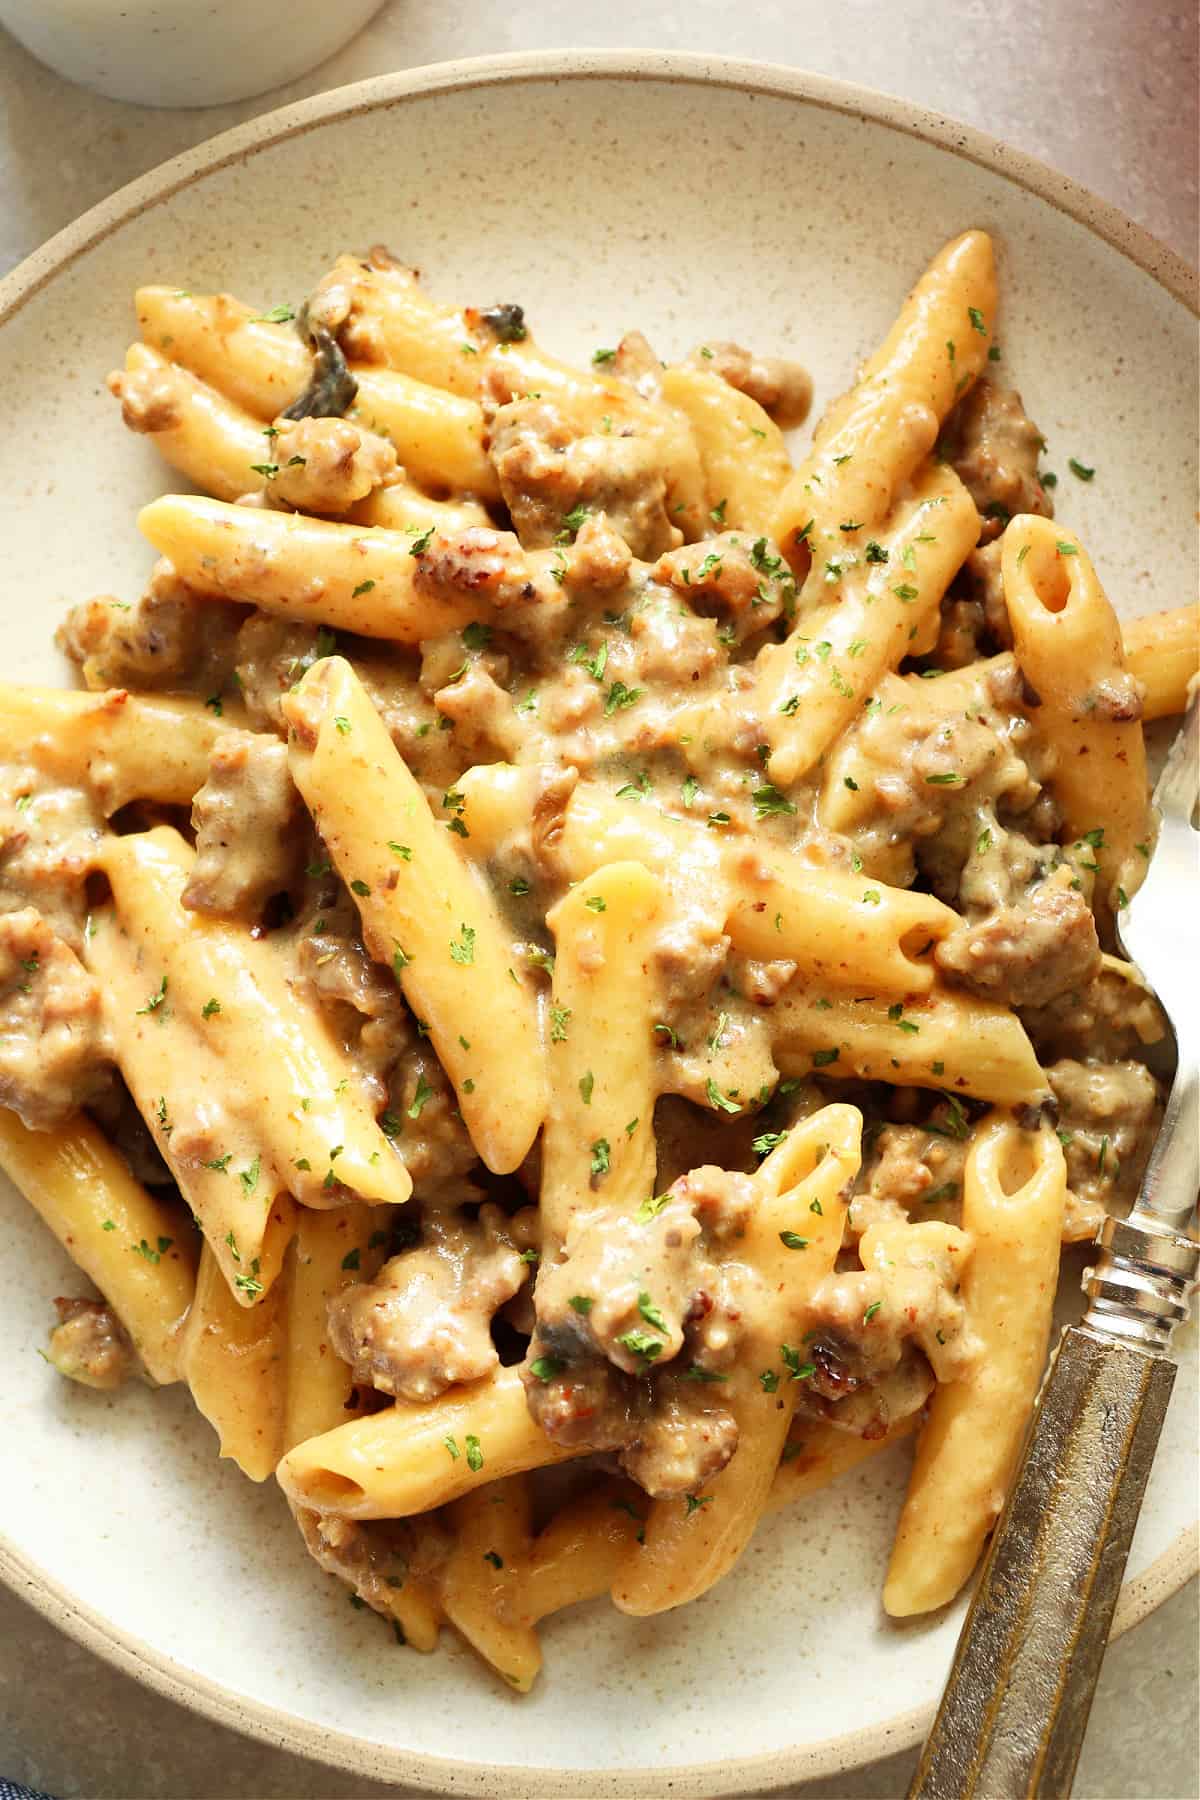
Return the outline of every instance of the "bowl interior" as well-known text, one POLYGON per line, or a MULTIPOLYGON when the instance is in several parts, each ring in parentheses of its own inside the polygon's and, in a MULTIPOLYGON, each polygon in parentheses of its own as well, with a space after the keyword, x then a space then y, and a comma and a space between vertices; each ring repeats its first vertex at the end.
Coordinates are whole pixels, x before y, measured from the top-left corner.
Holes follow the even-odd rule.
MULTIPOLYGON (((391 99, 315 123, 213 169, 109 232, 58 272, 0 329, 0 387, 9 399, 9 428, 0 439, 0 489, 12 497, 5 534, 5 678, 59 682, 66 673, 51 636, 68 603, 100 590, 132 598, 151 560, 133 525, 135 507, 172 483, 147 445, 123 432, 103 380, 133 334, 132 291, 140 281, 234 291, 266 307, 299 300, 340 249, 381 241, 422 268, 435 292, 478 302, 520 300, 547 346, 580 357, 638 325, 664 357, 716 336, 801 357, 814 371, 818 409, 845 385, 939 242, 971 223, 994 232, 1002 255, 1001 372, 1018 385, 1047 440, 1061 515, 1080 531, 1122 612, 1175 605, 1194 591, 1194 332, 1185 308, 1093 232, 995 171, 851 108, 662 75, 514 79, 391 99), (1067 473, 1068 455, 1098 469, 1087 486, 1067 473)), ((7 1188, 1 1195, 0 1344, 7 1372, 0 1409, 10 1453, 0 1520, 15 1555, 162 1658, 251 1704, 298 1720, 291 1742, 377 1772, 434 1779, 424 1756, 522 1771, 564 1792, 572 1771, 662 1769, 774 1756, 773 1778, 877 1755, 885 1722, 936 1699, 961 1613, 896 1628, 883 1621, 877 1595, 907 1463, 902 1447, 760 1531, 736 1576, 691 1609, 650 1621, 628 1621, 596 1603, 547 1623, 547 1668, 534 1695, 517 1701, 461 1651, 411 1655, 306 1559, 274 1485, 256 1489, 214 1458, 213 1435, 178 1391, 100 1396, 63 1385, 37 1356, 53 1294, 79 1291, 79 1278, 34 1217, 7 1188)), ((1129 1566, 1140 1576, 1194 1520, 1195 1335, 1191 1336, 1129 1566)))

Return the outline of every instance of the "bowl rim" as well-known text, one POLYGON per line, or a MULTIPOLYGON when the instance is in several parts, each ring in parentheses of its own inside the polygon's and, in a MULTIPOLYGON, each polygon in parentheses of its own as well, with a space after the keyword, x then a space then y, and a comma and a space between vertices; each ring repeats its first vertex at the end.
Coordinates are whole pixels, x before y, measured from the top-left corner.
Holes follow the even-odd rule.
MULTIPOLYGON (((672 82, 788 99, 880 124, 993 171, 1081 224, 1146 274, 1195 316, 1200 310, 1200 276, 1185 260, 1105 199, 1023 151, 944 113, 884 92, 784 65, 698 52, 612 49, 521 52, 447 61, 363 79, 272 110, 197 145, 131 181, 53 236, 0 281, 0 328, 75 261, 126 223, 214 172, 314 129, 424 96, 517 83, 588 79, 672 82)), ((0 1579, 59 1629, 153 1691, 246 1735, 359 1775, 408 1783, 438 1794, 492 1795, 500 1787, 525 1800, 555 1800, 568 1795, 635 1800, 669 1790, 681 1800, 702 1800, 713 1793, 757 1795, 785 1783, 845 1772, 916 1745, 929 1725, 933 1708, 921 1705, 876 1724, 809 1745, 724 1761, 618 1770, 500 1768, 374 1744, 240 1695, 152 1647, 78 1599, 0 1532, 0 1579)), ((1200 1523, 1184 1528, 1172 1545, 1122 1590, 1111 1633, 1115 1638, 1142 1620, 1200 1569, 1200 1523)))

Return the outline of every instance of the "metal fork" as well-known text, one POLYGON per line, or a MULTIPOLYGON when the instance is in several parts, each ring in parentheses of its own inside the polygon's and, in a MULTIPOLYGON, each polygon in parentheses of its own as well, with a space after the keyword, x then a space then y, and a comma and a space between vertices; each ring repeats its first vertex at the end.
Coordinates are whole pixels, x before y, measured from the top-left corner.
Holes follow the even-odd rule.
POLYGON ((1172 1332, 1187 1316, 1189 1295, 1200 1270, 1200 1247, 1186 1234, 1200 1183, 1200 1016, 1200 926, 1196 918, 1197 832, 1192 823, 1200 792, 1199 699, 1193 698, 1154 794, 1162 829, 1145 883, 1118 919, 1121 945, 1163 1001, 1177 1041, 1177 1072, 1137 1202, 1125 1220, 1108 1219, 1097 1236, 1098 1257, 1082 1278, 1089 1304, 1082 1324, 1066 1328, 1045 1380, 1020 1463, 962 1630, 948 1682, 909 1793, 909 1800, 1012 1800, 1069 1795, 1130 1546, 1176 1372, 1169 1350, 1172 1332))

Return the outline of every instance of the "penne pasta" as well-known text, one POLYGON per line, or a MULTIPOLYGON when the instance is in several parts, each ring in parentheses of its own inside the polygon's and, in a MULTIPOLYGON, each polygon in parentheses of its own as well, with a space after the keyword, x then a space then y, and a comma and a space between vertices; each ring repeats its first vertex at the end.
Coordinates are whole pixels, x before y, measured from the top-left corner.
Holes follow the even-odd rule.
MULTIPOLYGON (((171 1060, 181 1077, 198 1044, 220 1067, 219 1085, 232 1115, 262 1145, 255 1182, 265 1190, 287 1189, 308 1206, 339 1205, 348 1193, 369 1201, 401 1203, 408 1199, 412 1183, 365 1100, 354 1065, 335 1040, 322 1014, 288 980, 278 950, 269 937, 255 938, 227 922, 183 909, 180 898, 190 873, 192 853, 174 830, 162 826, 151 832, 110 839, 98 859, 112 886, 117 923, 110 936, 124 935, 138 962, 147 1025, 136 1030, 158 1043, 159 1083, 170 1088, 171 1060)), ((227 1187, 236 1185, 228 1163, 219 1173, 227 1187)), ((122 1020, 117 1026, 126 1037, 132 1028, 122 1020)), ((94 962, 98 933, 87 954, 94 962)))
POLYGON ((664 400, 688 418, 699 454, 711 522, 722 529, 757 530, 760 522, 771 514, 792 472, 782 432, 757 402, 714 374, 675 366, 664 371, 661 385, 664 400))
MULTIPOLYGON (((248 1478, 259 1483, 270 1478, 283 1447, 286 1399, 286 1307, 279 1284, 252 1310, 239 1305, 209 1244, 201 1252, 195 1297, 181 1336, 181 1367, 197 1407, 218 1433, 220 1457, 233 1460, 248 1478)), ((275 1261, 281 1260, 294 1209, 287 1202, 276 1212, 278 1245, 275 1261)))
POLYGON ((1027 1034, 1015 1014, 1003 1005, 939 986, 916 1000, 900 1004, 836 993, 818 994, 797 987, 785 992, 770 1014, 773 1054, 782 1073, 796 1077, 828 1069, 832 1079, 878 1080, 940 1090, 1012 1105, 1041 1104, 1050 1090, 1027 1034))
POLYGON ((226 397, 145 344, 135 342, 127 351, 124 370, 109 377, 109 390, 121 401, 125 421, 132 429, 149 436, 166 462, 207 494, 228 502, 264 487, 264 468, 271 463, 271 443, 258 420, 226 397))
POLYGON ((510 1367, 483 1381, 451 1390, 423 1406, 400 1402, 294 1447, 282 1460, 276 1473, 287 1497, 297 1504, 355 1519, 400 1518, 440 1506, 497 1480, 572 1458, 579 1452, 554 1445, 533 1422, 526 1406, 519 1368, 510 1367))
POLYGON ((531 1536, 531 1498, 527 1478, 519 1474, 487 1485, 459 1499, 450 1511, 455 1546, 440 1575, 437 1592, 444 1614, 471 1646, 518 1692, 529 1692, 541 1667, 542 1658, 538 1635, 531 1625, 509 1618, 505 1600, 518 1587, 531 1536))
POLYGON ((330 1300, 351 1283, 369 1278, 382 1260, 382 1244, 388 1234, 380 1227, 378 1211, 357 1201, 325 1212, 302 1207, 298 1212, 284 1283, 285 1383, 281 1454, 298 1443, 334 1428, 361 1410, 351 1368, 335 1353, 329 1338, 327 1314, 330 1300))
POLYGON ((1088 833, 1098 868, 1097 891, 1105 907, 1118 907, 1137 890, 1145 865, 1144 847, 1150 824, 1140 702, 1129 676, 1118 622, 1090 560, 1074 538, 1048 520, 1028 514, 1015 520, 1004 535, 1002 565, 1005 598, 1021 671, 1039 699, 1037 722, 1058 756, 1051 782, 1070 833, 1081 841, 1088 833))
POLYGON ((57 779, 88 787, 105 815, 111 815, 136 798, 166 805, 188 805, 207 777, 210 753, 233 721, 213 716, 198 700, 165 696, 136 695, 119 688, 98 694, 0 684, 0 759, 25 760, 57 779))
POLYGON ((1143 721, 1150 721, 1186 710, 1189 686, 1200 668, 1200 609, 1192 605, 1126 620, 1122 629, 1126 665, 1143 689, 1143 721))
POLYGON ((915 650, 920 631, 935 618, 945 589, 977 541, 979 516, 967 491, 949 467, 931 463, 914 482, 910 497, 900 502, 877 543, 862 532, 839 530, 839 552, 826 563, 826 576, 833 574, 835 596, 804 611, 785 643, 760 651, 756 672, 765 734, 772 748, 767 770, 772 780, 784 789, 810 770, 840 731, 856 717, 882 675, 915 650))
MULTIPOLYGON (((409 644, 458 628, 493 610, 483 587, 451 592, 419 577, 422 540, 399 532, 229 504, 192 496, 165 496, 142 509, 138 523, 145 536, 197 592, 252 603, 267 612, 301 622, 409 644)), ((489 551, 495 554, 494 587, 502 579, 527 586, 529 565, 515 540, 502 533, 489 533, 489 551)))
POLYGON ((543 1255, 549 1258, 561 1247, 576 1213, 601 1203, 629 1212, 655 1191, 656 1149, 653 1128, 655 1092, 653 1038, 646 1021, 657 1013, 653 947, 664 913, 663 885, 638 863, 609 864, 574 887, 547 918, 557 944, 551 1006, 550 1095, 542 1146, 543 1255), (605 1168, 601 1177, 594 1172, 600 1144, 605 1168))
POLYGON ((722 1389, 723 1400, 738 1423, 738 1444, 731 1461, 712 1482, 711 1493, 651 1502, 642 1539, 631 1546, 613 1584, 613 1601, 623 1611, 642 1616, 666 1610, 698 1597, 730 1571, 743 1552, 766 1505, 791 1422, 802 1365, 796 1348, 808 1324, 806 1305, 822 1277, 831 1270, 842 1239, 846 1190, 860 1164, 862 1119, 855 1107, 826 1106, 796 1127, 764 1162, 756 1177, 757 1201, 738 1251, 762 1281, 762 1294, 743 1355, 722 1389))
POLYGON ((843 525, 862 533, 880 525, 933 448, 942 419, 983 369, 995 324, 997 292, 993 249, 986 232, 971 230, 946 244, 914 287, 884 343, 863 367, 856 385, 833 406, 817 426, 811 450, 780 498, 770 532, 799 573, 812 567, 815 585, 827 559, 844 549, 843 525))
POLYGON ((115 1312, 151 1380, 162 1385, 181 1379, 178 1332, 195 1290, 195 1256, 187 1235, 180 1232, 178 1214, 136 1182, 124 1160, 85 1113, 52 1131, 31 1131, 10 1111, 0 1109, 0 1168, 14 1183, 115 1312))
POLYGON ((998 1113, 984 1121, 973 1138, 966 1165, 963 1224, 976 1243, 963 1283, 969 1325, 978 1340, 975 1361, 967 1375, 937 1388, 918 1441, 915 1463, 884 1587, 884 1608, 895 1618, 930 1611, 948 1603, 965 1583, 999 1514, 1031 1414, 1046 1358, 1057 1278, 1066 1181, 1063 1153, 1053 1132, 1045 1126, 1032 1136, 998 1113))
POLYGON ((526 1156, 546 1113, 546 1092, 537 1001, 528 978, 517 969, 515 951, 487 886, 457 850, 445 825, 433 818, 424 795, 399 755, 362 684, 344 659, 335 656, 317 663, 285 703, 292 774, 336 865, 359 904, 366 944, 377 960, 393 966, 408 1001, 422 1021, 457 1093, 462 1114, 482 1159, 497 1173, 515 1169, 526 1156))

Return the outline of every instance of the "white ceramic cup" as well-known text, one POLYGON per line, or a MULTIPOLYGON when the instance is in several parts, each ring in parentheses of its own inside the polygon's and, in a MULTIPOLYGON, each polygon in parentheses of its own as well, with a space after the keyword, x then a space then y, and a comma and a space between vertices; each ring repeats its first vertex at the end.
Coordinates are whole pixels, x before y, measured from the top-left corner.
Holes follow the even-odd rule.
POLYGON ((283 6, 272 0, 0 0, 0 21, 34 55, 69 80, 116 99, 157 107, 205 106, 247 98, 300 77, 348 42, 380 7, 380 0, 287 0, 283 6))

